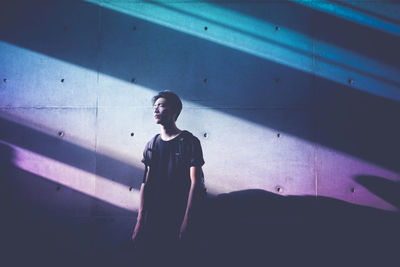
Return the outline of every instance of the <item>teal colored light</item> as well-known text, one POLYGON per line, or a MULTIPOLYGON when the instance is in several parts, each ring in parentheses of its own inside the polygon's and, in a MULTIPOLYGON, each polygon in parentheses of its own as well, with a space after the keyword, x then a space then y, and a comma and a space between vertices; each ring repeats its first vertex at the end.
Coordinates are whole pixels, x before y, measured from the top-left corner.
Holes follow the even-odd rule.
MULTIPOLYGON (((227 8, 204 2, 134 1, 103 1, 99 4, 96 0, 85 0, 87 1, 135 17, 194 36, 265 59, 309 73, 377 95, 400 101, 400 78, 398 69, 363 55, 314 38, 288 28, 279 28, 279 26, 267 21, 258 19, 227 8), (314 50, 317 41, 321 53, 315 54, 314 50), (349 84, 349 79, 356 81, 349 84)), ((308 1, 292 0, 310 7, 326 11, 342 10, 342 7, 331 3, 308 1)), ((349 15, 343 10, 334 14, 341 14, 347 18, 354 16, 356 22, 369 19, 360 15, 349 15)))
MULTIPOLYGON (((400 36, 400 25, 394 23, 387 19, 362 12, 355 9, 351 8, 351 6, 357 7, 357 4, 362 4, 362 1, 336 1, 337 3, 333 1, 297 0, 288 0, 290 1, 298 3, 313 9, 321 11, 350 21, 356 23, 376 29, 382 31, 386 32, 395 36, 400 36)), ((375 3, 378 5, 385 5, 385 1, 370 1, 375 3)), ((399 19, 400 18, 400 14, 398 14, 399 19)), ((386 4, 390 3, 389 0, 386 4)))
MULTIPOLYGON (((312 70, 312 61, 311 56, 312 44, 310 39, 303 35, 293 32, 282 32, 278 35, 275 29, 276 25, 250 17, 234 11, 216 6, 212 4, 199 2, 187 2, 149 1, 137 2, 115 1, 101 2, 101 6, 154 23, 188 34, 248 53, 263 58, 270 60, 299 69, 312 70), (291 44, 296 41, 296 48, 291 44)), ((85 0, 88 2, 97 3, 97 0, 85 0)))

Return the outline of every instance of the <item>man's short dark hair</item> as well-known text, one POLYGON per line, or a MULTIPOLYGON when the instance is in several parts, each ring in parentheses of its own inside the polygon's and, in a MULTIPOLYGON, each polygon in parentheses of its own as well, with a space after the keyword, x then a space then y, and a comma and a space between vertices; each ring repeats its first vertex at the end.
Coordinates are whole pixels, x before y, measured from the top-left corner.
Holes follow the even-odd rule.
POLYGON ((178 95, 172 92, 172 91, 165 90, 160 92, 152 98, 152 102, 154 106, 154 103, 160 98, 165 98, 167 103, 168 107, 172 108, 176 113, 175 121, 176 121, 182 109, 182 103, 178 95))

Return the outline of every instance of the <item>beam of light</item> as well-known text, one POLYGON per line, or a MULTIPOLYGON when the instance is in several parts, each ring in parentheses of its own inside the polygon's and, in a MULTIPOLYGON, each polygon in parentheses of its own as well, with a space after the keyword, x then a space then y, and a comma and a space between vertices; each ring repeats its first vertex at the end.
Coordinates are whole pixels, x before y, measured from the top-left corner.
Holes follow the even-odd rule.
POLYGON ((385 177, 385 180, 396 181, 400 181, 400 177, 398 173, 386 169, 372 163, 333 149, 322 146, 319 146, 316 158, 317 162, 316 171, 319 178, 317 181, 317 192, 318 196, 324 196, 344 200, 351 203, 392 211, 399 211, 398 207, 395 206, 369 191, 369 189, 359 184, 353 179, 358 176, 374 176, 385 177))
MULTIPOLYGON (((82 170, 64 163, 22 148, 12 144, 4 143, 6 142, 0 142, 13 148, 14 152, 14 164, 20 169, 47 179, 57 184, 62 185, 92 197, 126 210, 137 211, 138 207, 138 201, 134 201, 139 198, 139 192, 136 190, 129 190, 129 188, 116 182, 110 180, 82 170)), ((35 192, 39 194, 46 192, 35 192)))
POLYGON ((6 78, 6 82, 2 81, 1 88, 11 87, 14 89, 10 92, 5 90, 0 90, 0 107, 31 107, 34 102, 36 108, 45 107, 58 107, 73 108, 77 107, 96 108, 96 91, 88 86, 96 84, 97 76, 96 71, 86 69, 67 62, 62 61, 28 49, 21 49, 20 47, 0 41, 0 71, 2 80, 6 78), (44 64, 47 68, 40 68, 36 71, 32 71, 32 66, 43 66, 44 64), (46 81, 46 86, 37 83, 41 81, 46 81), (59 89, 55 94, 55 88, 59 89), (65 82, 61 82, 65 77, 65 82), (63 97, 58 96, 62 93, 63 97), (75 89, 79 86, 79 90, 75 89), (24 62, 24 64, 19 63, 24 62))
MULTIPOLYGON (((233 115, 225 108, 208 108, 189 101, 184 101, 184 111, 177 122, 181 128, 190 130, 201 139, 206 162, 204 169, 206 176, 206 184, 210 193, 215 194, 254 188, 275 192, 278 185, 282 195, 309 195, 330 196, 354 203, 387 209, 392 208, 389 204, 367 192, 357 189, 357 197, 344 193, 349 191, 348 186, 354 184, 353 177, 360 175, 370 175, 399 180, 398 174, 369 162, 331 148, 327 148, 307 140, 313 140, 313 122, 308 111, 300 109, 289 112, 300 128, 296 131, 307 131, 309 136, 304 139, 284 131, 277 137, 278 130, 233 115), (227 132, 230 140, 240 140, 240 147, 233 143, 227 147, 227 132), (243 132, 237 129, 246 129, 246 133, 251 133, 252 138, 243 138, 243 132), (205 129, 209 130, 207 138, 202 138, 205 129), (342 168, 338 170, 337 166, 349 166, 342 168), (261 150, 259 140, 263 140, 261 150), (316 158, 320 163, 316 166, 316 158)), ((56 117, 50 111, 59 107, 47 107, 35 108, 36 104, 55 93, 44 89, 40 96, 35 89, 31 91, 27 88, 26 77, 19 77, 18 73, 9 75, 11 81, 18 80, 23 90, 9 97, 2 98, 2 115, 6 118, 40 130, 45 134, 53 134, 57 132, 60 125, 70 125, 74 127, 71 132, 67 133, 63 142, 73 142, 94 152, 122 160, 134 166, 142 166, 140 159, 145 143, 160 129, 154 124, 149 100, 155 91, 101 73, 95 97, 98 102, 97 125, 83 123, 80 127, 77 122, 90 121, 86 115, 80 118, 67 114, 68 109, 61 110, 62 117, 56 117), (132 127, 135 132, 135 142, 125 130, 132 127), (102 92, 104 84, 113 88, 112 94, 102 92), (136 102, 120 102, 133 96, 136 102), (32 101, 26 103, 20 108, 18 101, 32 101), (96 148, 92 145, 86 146, 96 138, 96 148), (88 130, 96 132, 96 137, 88 134, 88 130), (114 105, 101 105, 105 101, 114 105), (131 121, 132 125, 126 128, 126 124, 131 121), (11 106, 16 101, 16 107, 11 106)), ((92 170, 80 168, 20 145, 17 140, 13 143, 7 142, 18 150, 16 163, 18 167, 89 195, 131 210, 137 208, 138 202, 137 192, 129 191, 129 187, 112 181, 103 175, 94 174, 92 170)), ((60 64, 65 64, 71 73, 88 72, 82 68, 13 46, 12 51, 19 59, 9 60, 17 70, 32 61, 47 62, 46 68, 55 68, 60 64)), ((250 118, 262 112, 265 116, 280 116, 287 119, 286 111, 266 109, 244 109, 239 111, 250 118)), ((71 108, 78 112, 87 108, 78 105, 71 108)), ((32 71, 33 77, 43 69, 32 71)), ((11 82, 5 86, 12 86, 11 82)))
MULTIPOLYGON (((307 35, 285 28, 276 30, 276 25, 231 10, 218 7, 208 3, 169 3, 161 1, 130 2, 120 1, 103 1, 100 5, 107 8, 182 32, 269 60, 309 73, 377 95, 394 100, 400 101, 400 82, 399 69, 382 62, 377 61, 359 53, 318 40, 318 44, 323 52, 315 56, 313 49, 314 40, 307 35)), ((96 0, 85 0, 92 3, 98 4, 96 0)))
MULTIPOLYGON (((369 14, 366 12, 356 11, 358 10, 353 7, 357 7, 357 4, 364 4, 363 1, 345 1, 341 0, 333 1, 328 0, 324 1, 306 0, 289 0, 319 11, 325 12, 347 20, 351 22, 360 24, 377 30, 386 32, 395 36, 400 37, 400 25, 396 24, 392 20, 388 18, 386 19, 379 16, 369 14)), ((375 1, 376 4, 383 5, 390 3, 391 2, 381 2, 375 1)))

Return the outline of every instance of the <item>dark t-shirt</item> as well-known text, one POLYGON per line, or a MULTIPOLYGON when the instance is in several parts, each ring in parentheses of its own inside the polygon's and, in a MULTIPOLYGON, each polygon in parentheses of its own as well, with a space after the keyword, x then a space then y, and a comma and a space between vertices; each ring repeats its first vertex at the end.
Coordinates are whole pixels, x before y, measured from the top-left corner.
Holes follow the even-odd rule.
POLYGON ((150 184, 150 213, 155 216, 166 224, 168 219, 173 223, 178 224, 182 221, 186 208, 188 195, 190 188, 190 167, 194 166, 201 167, 204 163, 201 145, 199 139, 187 131, 182 131, 179 135, 171 140, 167 141, 162 140, 159 134, 153 147, 150 161, 147 151, 152 141, 148 142, 145 148, 142 161, 146 166, 150 166, 149 182, 150 184))

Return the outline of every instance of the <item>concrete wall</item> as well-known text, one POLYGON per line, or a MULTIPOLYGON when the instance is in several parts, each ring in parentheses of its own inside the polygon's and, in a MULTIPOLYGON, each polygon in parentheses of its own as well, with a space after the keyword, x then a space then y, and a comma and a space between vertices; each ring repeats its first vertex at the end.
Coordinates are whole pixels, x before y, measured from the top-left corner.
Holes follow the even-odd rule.
MULTIPOLYGON (((369 207, 372 215, 385 209, 384 221, 399 208, 400 152, 400 123, 400 54, 396 52, 400 44, 400 4, 395 1, 187 1, 37 1, 4 1, 0 13, 0 159, 5 238, 2 249, 16 265, 31 261, 47 265, 62 264, 126 263, 130 261, 130 237, 135 221, 143 166, 140 161, 145 143, 159 130, 152 117, 151 98, 159 90, 172 90, 182 96, 184 107, 177 125, 200 138, 206 163, 204 169, 208 191, 216 199, 238 195, 244 206, 227 205, 233 210, 227 223, 242 217, 240 206, 267 217, 272 214, 261 205, 254 207, 253 197, 261 192, 269 197, 294 200, 294 206, 307 198, 307 208, 324 200, 342 201, 358 211, 358 205, 369 207), (247 192, 243 200, 239 192, 247 192)), ((327 214, 313 212, 295 215, 289 228, 312 215, 320 218, 327 214)), ((329 205, 322 204, 318 206, 328 214, 329 205)), ((252 223, 254 214, 246 214, 252 223)), ((225 211, 228 207, 215 205, 225 211)))

